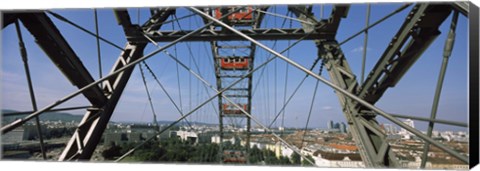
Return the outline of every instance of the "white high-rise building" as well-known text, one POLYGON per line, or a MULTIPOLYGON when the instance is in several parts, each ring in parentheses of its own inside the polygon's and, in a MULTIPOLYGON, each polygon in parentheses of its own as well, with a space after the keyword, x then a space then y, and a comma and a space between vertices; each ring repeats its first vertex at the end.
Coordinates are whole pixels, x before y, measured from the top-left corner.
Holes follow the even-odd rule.
POLYGON ((413 128, 415 128, 414 123, 414 121, 410 119, 406 119, 403 123, 404 123, 412 127, 413 128))
MULTIPOLYGON (((403 128, 400 129, 402 130, 398 133, 404 136, 404 138, 409 139, 411 138, 411 135, 414 135, 412 133, 403 128)), ((413 128, 415 128, 414 123, 414 121, 410 119, 405 119, 407 120, 403 121, 403 123, 413 128)))

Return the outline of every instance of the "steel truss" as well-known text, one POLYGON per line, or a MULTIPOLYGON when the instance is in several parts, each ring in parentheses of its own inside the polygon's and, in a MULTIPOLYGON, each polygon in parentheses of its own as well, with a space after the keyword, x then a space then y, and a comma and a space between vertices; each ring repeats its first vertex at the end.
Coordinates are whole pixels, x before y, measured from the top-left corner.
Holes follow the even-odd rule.
MULTIPOLYGON (((36 111, 24 118, 2 127, 2 135, 81 93, 88 99, 91 104, 80 124, 58 160, 85 160, 91 157, 109 121, 136 64, 181 41, 211 41, 216 70, 217 86, 217 94, 181 118, 185 118, 218 95, 220 112, 220 129, 223 122, 222 103, 229 102, 247 118, 247 137, 249 137, 250 119, 258 123, 251 113, 252 73, 258 69, 253 67, 254 52, 256 46, 263 48, 283 60, 335 89, 351 132, 367 167, 398 167, 395 156, 386 140, 386 135, 381 131, 375 117, 380 115, 457 158, 468 163, 468 158, 437 142, 428 136, 408 126, 395 118, 405 116, 389 114, 374 106, 386 90, 396 84, 439 34, 438 28, 450 14, 452 10, 457 10, 465 15, 469 11, 462 2, 451 5, 445 5, 421 3, 414 6, 390 44, 362 85, 358 85, 355 74, 351 70, 335 36, 342 17, 347 17, 349 6, 335 6, 329 19, 317 21, 313 15, 311 6, 289 6, 289 10, 295 14, 302 23, 303 28, 289 29, 262 29, 258 28, 267 7, 262 7, 257 13, 256 23, 248 30, 238 30, 223 22, 225 17, 217 19, 193 7, 189 8, 204 18, 205 26, 193 31, 164 31, 158 30, 168 17, 176 12, 171 8, 152 9, 152 18, 142 26, 132 24, 128 13, 125 9, 115 11, 119 25, 123 26, 128 42, 108 75, 95 81, 52 22, 44 12, 38 12, 7 15, 3 28, 19 19, 34 37, 39 45, 73 85, 77 86, 79 90, 46 107, 36 111), (314 40, 318 48, 318 54, 330 75, 331 82, 255 40, 298 39, 300 38, 314 40), (221 68, 219 62, 223 57, 217 51, 222 48, 245 48, 250 49, 248 70, 239 75, 237 71, 230 71, 221 68), (143 51, 149 41, 173 41, 143 57, 143 51), (250 41, 250 45, 227 46, 219 45, 218 41, 246 40, 250 41), (235 83, 226 87, 222 84, 224 78, 240 77, 235 83), (238 105, 235 99, 246 98, 247 108, 238 105), (246 77, 248 86, 232 87, 246 77), (220 29, 209 27, 215 22, 220 29), (237 92, 246 92, 240 96, 237 92)), ((430 118, 416 118, 431 122, 440 122, 457 125, 465 124, 438 120, 434 116, 430 118)), ((249 138, 247 138, 247 155, 248 157, 249 138)), ((221 130, 220 141, 223 136, 221 130)))
MULTIPOLYGON (((251 113, 252 99, 252 74, 246 75, 254 69, 254 65, 255 45, 250 43, 250 45, 244 45, 245 41, 241 42, 233 42, 238 44, 231 45, 231 43, 223 45, 222 44, 226 42, 216 41, 210 41, 211 46, 217 84, 217 89, 220 90, 224 89, 224 85, 226 85, 233 80, 246 76, 246 79, 239 83, 234 87, 226 90, 218 96, 219 118, 219 154, 218 154, 220 163, 249 163, 249 156, 251 129, 251 118, 235 109, 231 110, 232 106, 235 106, 231 103, 239 104, 249 113, 251 113), (227 157, 225 153, 230 153, 229 149, 223 148, 223 142, 225 134, 224 127, 224 119, 233 119, 237 120, 240 118, 246 118, 246 130, 244 134, 236 135, 230 132, 231 137, 245 140, 245 150, 239 150, 232 151, 234 156, 227 157), (236 51, 240 51, 243 49, 248 54, 244 55, 235 54, 236 51), (234 99, 231 101, 224 99, 222 97, 234 99), (241 64, 238 67, 237 64, 241 64)), ((254 28, 258 27, 262 17, 257 17, 255 21, 248 27, 254 28)), ((210 33, 215 32, 215 27, 210 27, 210 33)), ((231 39, 227 36, 224 40, 231 39)))

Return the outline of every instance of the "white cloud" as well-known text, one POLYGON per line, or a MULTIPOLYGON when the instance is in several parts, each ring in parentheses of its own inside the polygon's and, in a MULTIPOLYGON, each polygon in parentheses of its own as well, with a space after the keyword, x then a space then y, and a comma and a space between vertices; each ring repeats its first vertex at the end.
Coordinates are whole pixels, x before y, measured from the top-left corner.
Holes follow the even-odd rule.
POLYGON ((324 106, 320 109, 325 110, 332 110, 334 108, 330 106, 324 106))
MULTIPOLYGON (((351 52, 355 53, 359 52, 363 52, 364 51, 364 47, 363 46, 359 46, 359 47, 352 49, 351 52)), ((367 51, 371 51, 372 49, 368 47, 367 46, 367 51)))

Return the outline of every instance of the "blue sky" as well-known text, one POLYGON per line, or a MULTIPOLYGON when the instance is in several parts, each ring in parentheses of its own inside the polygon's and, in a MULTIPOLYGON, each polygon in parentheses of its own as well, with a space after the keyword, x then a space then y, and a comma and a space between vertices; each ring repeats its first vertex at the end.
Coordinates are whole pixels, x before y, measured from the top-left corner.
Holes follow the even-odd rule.
MULTIPOLYGON (((444 43, 451 19, 450 15, 440 28, 442 33, 396 86, 388 90, 375 106, 391 113, 429 117, 442 57, 444 43)), ((457 37, 447 70, 437 117, 441 119, 467 122, 467 79, 468 75, 467 38, 467 18, 460 15, 457 28, 457 37)), ((252 114, 263 123, 269 125, 275 114, 282 106, 284 98, 285 82, 287 82, 287 98, 305 75, 301 70, 288 66, 288 80, 286 80, 286 63, 278 59, 267 66, 262 77, 260 71, 254 74, 254 85, 259 82, 254 95, 252 114)), ((31 110, 27 84, 19 51, 17 38, 14 25, 10 25, 2 31, 2 52, 1 101, 3 109, 31 110)), ((26 29, 22 28, 23 37, 27 48, 34 87, 39 108, 46 106, 76 90, 36 44, 26 29)), ((181 67, 177 76, 176 63, 162 52, 147 60, 159 79, 178 105, 182 104, 182 109, 185 113, 215 93, 210 90, 206 92, 201 82, 181 67)), ((138 66, 133 73, 112 118, 113 121, 152 122, 152 115, 138 66)), ((95 79, 99 78, 95 38, 69 25, 51 17, 54 22, 95 79)), ((400 26, 411 7, 401 12, 370 30, 367 51, 366 74, 371 70, 400 26)), ((325 127, 330 119, 339 122, 345 121, 338 99, 331 88, 320 83, 309 125, 313 127, 325 127)), ((304 127, 308 113, 316 80, 309 77, 302 87, 286 108, 284 123, 286 127, 304 127)), ((145 73, 148 83, 158 120, 176 120, 180 115, 165 95, 149 73, 145 73)), ((124 46, 126 41, 122 28, 117 24, 111 8, 98 10, 100 35, 120 46, 124 46)), ((350 9, 348 17, 342 20, 336 39, 340 42, 364 27, 366 4, 353 4, 350 9)), ((194 42, 189 44, 196 62, 201 69, 201 74, 210 84, 215 85, 211 53, 209 43, 194 42)), ((284 54, 309 69, 317 54, 316 47, 312 41, 303 41, 284 54)), ((363 43, 363 34, 345 44, 341 47, 354 73, 360 78, 363 43)), ((52 10, 93 32, 95 30, 93 10, 89 9, 52 10)), ((109 72, 121 51, 101 41, 102 67, 104 76, 109 72)), ((193 121, 217 123, 218 119, 209 103, 187 119, 193 121)), ((401 4, 372 4, 370 23, 374 22, 401 6, 401 4)), ((187 49, 187 43, 180 43, 168 50, 195 71, 194 63, 187 49)), ((198 16, 179 21, 183 30, 191 30, 199 27, 202 22, 198 16)), ((149 11, 145 9, 129 9, 132 20, 136 24, 139 11, 141 24, 148 18, 149 11)), ((280 27, 284 19, 267 15, 262 26, 267 27, 280 27)), ((62 105, 61 107, 89 105, 82 95, 62 105)), ((272 56, 258 47, 255 58, 256 66, 272 56)), ((286 6, 279 6, 275 8, 270 8, 269 11, 286 15, 286 6)), ((274 49, 280 51, 288 46, 288 41, 279 41, 274 49)), ((464 129, 436 124, 438 130, 464 130, 464 129)), ((177 18, 192 13, 185 9, 178 9, 177 18)), ((326 4, 323 16, 328 17, 331 11, 331 6, 326 4)), ((149 44, 145 51, 145 55, 157 48, 149 44)), ((421 131, 425 129, 425 122, 415 122, 421 131)), ((319 19, 320 6, 316 5, 313 10, 319 19)), ((172 30, 171 22, 161 28, 165 30, 172 30)), ((271 48, 274 41, 260 41, 271 48)), ((298 22, 292 21, 291 26, 295 28, 300 27, 298 22)), ((78 110, 71 113, 83 115, 84 111, 78 110)), ((389 123, 384 119, 379 117, 379 123, 389 123)), ((290 21, 286 21, 284 28, 290 27, 290 21)), ((325 69, 322 75, 329 79, 325 69)), ((274 125, 281 125, 281 120, 274 125)), ((175 22, 173 27, 179 29, 175 22)), ((212 104, 217 105, 216 99, 212 104)))

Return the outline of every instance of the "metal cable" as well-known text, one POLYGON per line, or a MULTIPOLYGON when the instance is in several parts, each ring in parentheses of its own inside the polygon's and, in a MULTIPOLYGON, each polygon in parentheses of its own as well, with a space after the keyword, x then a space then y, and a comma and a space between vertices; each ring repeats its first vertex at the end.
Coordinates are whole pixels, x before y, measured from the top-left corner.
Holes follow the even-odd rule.
MULTIPOLYGON (((182 94, 181 91, 181 87, 179 71, 178 63, 176 63, 176 72, 177 78, 178 92, 179 96, 180 112, 181 110, 183 114, 182 94)), ((177 52, 177 47, 175 43, 174 47, 174 51, 175 57, 176 59, 178 55, 177 52)), ((172 24, 172 28, 174 31, 175 27, 174 23, 172 23, 172 24)))
POLYGON ((142 65, 139 65, 140 71, 144 85, 147 95, 150 106, 152 111, 153 119, 153 124, 155 128, 154 128, 157 132, 159 131, 159 127, 157 119, 157 116, 154 109, 153 103, 151 99, 150 93, 148 88, 144 74, 143 68, 142 65))
MULTIPOLYGON (((271 127, 275 122, 278 118, 284 109, 286 105, 288 105, 290 101, 299 89, 303 84, 304 82, 309 76, 307 73, 304 78, 302 80, 297 86, 290 96, 286 102, 286 103, 282 108, 276 115, 273 121, 269 124, 268 128, 272 128, 271 127)), ((310 69, 310 71, 312 71, 320 59, 320 57, 317 57, 317 58, 312 65, 310 69)), ((321 68, 323 68, 323 60, 322 63, 321 68)))
MULTIPOLYGON (((287 93, 288 80, 289 70, 289 65, 290 64, 286 63, 285 75, 284 90, 284 94, 283 105, 285 106, 286 99, 287 93)), ((282 128, 281 135, 283 135, 284 129, 284 119, 286 110, 283 110, 282 117, 281 126, 282 128)), ((292 20, 290 20, 289 24, 289 28, 292 28, 292 20)), ((290 56, 290 50, 287 51, 287 56, 290 56)), ((288 40, 288 46, 290 46, 291 42, 291 40, 288 40)), ((291 15, 288 10, 287 15, 288 17, 289 13, 291 15)))
MULTIPOLYGON (((153 71, 146 62, 142 62, 145 66, 146 68, 149 72, 160 87, 164 93, 165 93, 168 98, 172 103, 176 109, 180 114, 181 116, 185 115, 183 113, 173 99, 163 85, 158 79, 154 72, 153 71)), ((187 119, 185 119, 185 121, 192 130, 193 128, 192 126, 187 119)))
MULTIPOLYGON (((19 47, 22 59, 24 65, 24 69, 26 74, 28 84, 29 92, 33 110, 37 112, 37 105, 34 91, 31 78, 28 62, 28 57, 26 49, 23 40, 21 30, 17 19, 15 22, 15 26, 19 43, 19 47)), ((44 146, 43 135, 42 130, 40 124, 40 120, 38 116, 35 117, 35 118, 37 134, 39 137, 40 147, 43 159, 46 160, 47 158, 46 154, 46 150, 44 146)))
MULTIPOLYGON (((304 148, 303 147, 303 144, 306 136, 309 123, 311 116, 311 114, 313 110, 314 103, 316 96, 319 84, 319 80, 317 80, 315 85, 314 92, 312 97, 311 104, 309 110, 309 112, 306 123, 304 130, 304 135, 303 133, 302 140, 300 145, 300 149, 304 148)), ((323 59, 322 61, 322 65, 320 67, 319 72, 319 76, 320 74, 321 76, 324 64, 323 59)))
MULTIPOLYGON (((186 45, 189 52, 189 55, 190 59, 194 61, 194 65, 197 71, 201 76, 202 74, 200 68, 197 63, 194 57, 193 56, 193 52, 191 51, 191 47, 189 43, 187 41, 186 45)), ((210 94, 207 87, 204 84, 204 88, 208 96, 210 96, 210 94)), ((183 31, 183 29, 182 29, 180 24, 177 19, 176 22, 177 20, 177 24, 180 30, 183 31)), ((212 108, 216 109, 213 103, 213 101, 211 104, 212 108)), ((214 111, 217 116, 218 114, 218 113, 215 109, 214 111)), ((176 15, 173 15, 174 18, 177 18, 176 15)))
POLYGON ((384 21, 394 15, 402 11, 411 5, 411 3, 408 3, 403 5, 391 13, 387 15, 381 19, 377 20, 376 22, 369 26, 361 30, 355 34, 346 39, 340 43, 338 44, 341 45, 342 45, 347 42, 369 29, 384 21))
POLYGON ((98 60, 99 74, 99 78, 103 77, 102 76, 102 72, 101 55, 101 51, 100 44, 99 33, 98 22, 97 11, 98 10, 94 9, 95 26, 96 35, 95 38, 96 36, 97 52, 98 60))
POLYGON ((97 37, 101 40, 108 44, 109 44, 114 47, 122 51, 124 51, 125 50, 121 47, 104 38, 99 36, 84 28, 78 25, 62 16, 58 14, 51 11, 47 11, 47 13, 51 14, 53 16, 61 21, 62 21, 71 25, 77 28, 86 33, 95 37, 97 37))
MULTIPOLYGON (((368 30, 365 30, 364 35, 364 45, 362 61, 362 65, 361 76, 360 85, 362 85, 364 81, 366 58, 367 52, 368 34, 368 30)), ((366 18, 366 28, 370 27, 369 26, 370 14, 371 5, 369 3, 367 7, 366 18)))

